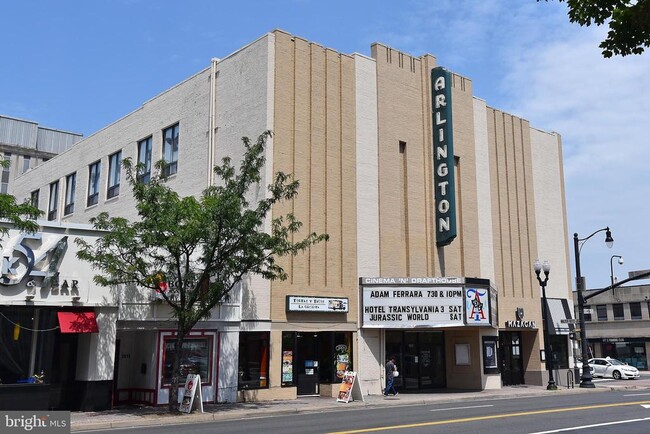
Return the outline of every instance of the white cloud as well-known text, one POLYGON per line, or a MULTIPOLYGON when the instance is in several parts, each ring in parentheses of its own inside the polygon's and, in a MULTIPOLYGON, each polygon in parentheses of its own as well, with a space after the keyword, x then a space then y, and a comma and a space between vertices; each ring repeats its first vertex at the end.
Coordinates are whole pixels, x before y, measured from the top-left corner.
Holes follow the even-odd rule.
POLYGON ((561 132, 563 140, 567 206, 570 232, 578 231, 581 237, 606 225, 611 225, 617 245, 612 251, 590 244, 603 241, 591 241, 581 256, 584 274, 591 277, 589 284, 593 286, 606 286, 609 281, 608 261, 611 254, 620 254, 626 257, 625 270, 650 268, 650 257, 645 253, 650 234, 645 220, 650 213, 648 165, 650 154, 647 137, 650 126, 650 88, 645 85, 650 69, 649 55, 620 58, 604 59, 598 47, 607 30, 603 28, 576 28, 564 33, 561 39, 545 40, 524 50, 512 50, 506 66, 507 71, 502 84, 504 93, 508 96, 506 109, 531 120, 532 124, 541 128, 561 132))
POLYGON ((534 127, 562 134, 569 235, 576 231, 582 236, 610 224, 616 241, 614 249, 606 249, 599 235, 589 242, 581 257, 583 274, 589 277, 588 286, 606 286, 609 281, 609 258, 613 253, 625 256, 625 267, 617 267, 620 275, 629 270, 650 268, 650 261, 645 246, 650 240, 650 226, 644 222, 650 213, 648 163, 650 159, 650 148, 647 137, 650 129, 650 88, 646 84, 650 69, 650 53, 640 56, 604 59, 598 46, 606 34, 606 27, 581 27, 568 21, 566 4, 555 2, 526 2, 515 1, 469 2, 444 0, 412 3, 389 25, 377 32, 385 38, 383 42, 413 54, 431 53, 437 57, 439 63, 473 79, 475 95, 487 100, 488 104, 528 119, 534 127))

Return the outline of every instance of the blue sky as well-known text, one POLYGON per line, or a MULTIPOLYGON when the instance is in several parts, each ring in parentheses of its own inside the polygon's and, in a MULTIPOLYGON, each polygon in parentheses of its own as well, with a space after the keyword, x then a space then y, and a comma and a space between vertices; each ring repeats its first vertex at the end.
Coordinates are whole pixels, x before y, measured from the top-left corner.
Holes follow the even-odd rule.
POLYGON ((609 283, 611 254, 623 255, 625 265, 615 264, 615 274, 622 278, 631 270, 650 269, 649 241, 650 187, 648 172, 650 115, 650 52, 640 56, 603 60, 598 45, 607 28, 584 28, 568 23, 565 3, 528 0, 459 0, 345 1, 275 0, 271 1, 161 0, 24 0, 4 3, 1 36, 4 54, 0 60, 0 114, 32 120, 48 127, 83 133, 87 136, 140 106, 145 101, 209 65, 211 57, 222 58, 276 27, 344 53, 370 54, 370 44, 378 41, 414 55, 433 54, 440 64, 473 80, 475 95, 486 100, 489 105, 527 118, 535 128, 562 133, 570 237, 576 231, 582 236, 607 225, 611 226, 616 245, 609 251, 599 235, 588 242, 582 252, 582 269, 589 287, 602 287, 609 283))

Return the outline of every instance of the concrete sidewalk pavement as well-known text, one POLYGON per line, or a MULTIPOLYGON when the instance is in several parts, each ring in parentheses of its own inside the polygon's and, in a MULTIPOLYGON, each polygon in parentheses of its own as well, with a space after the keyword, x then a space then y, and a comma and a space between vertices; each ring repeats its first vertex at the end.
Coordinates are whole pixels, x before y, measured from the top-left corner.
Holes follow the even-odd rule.
POLYGON ((302 397, 295 400, 215 404, 204 404, 204 413, 194 412, 190 414, 168 415, 166 407, 125 407, 99 412, 72 412, 71 417, 71 432, 88 430, 193 423, 275 415, 313 412, 346 411, 363 408, 403 405, 441 404, 466 401, 490 399, 503 399, 548 396, 559 394, 570 394, 593 393, 622 389, 650 389, 650 376, 644 376, 638 380, 614 381, 597 381, 595 389, 568 388, 562 387, 555 391, 546 390, 546 386, 529 386, 525 385, 508 387, 496 390, 470 391, 443 390, 435 393, 401 393, 397 396, 384 397, 380 395, 365 396, 363 401, 356 401, 345 404, 337 402, 336 398, 316 397, 302 397))

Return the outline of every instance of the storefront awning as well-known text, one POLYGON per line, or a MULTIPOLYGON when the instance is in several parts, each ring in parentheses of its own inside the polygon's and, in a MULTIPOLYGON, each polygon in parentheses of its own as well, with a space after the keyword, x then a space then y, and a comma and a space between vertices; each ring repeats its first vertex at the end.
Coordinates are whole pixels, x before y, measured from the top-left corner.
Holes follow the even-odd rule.
POLYGON ((57 312, 61 333, 95 333, 99 332, 95 312, 91 311, 85 312, 57 312))
POLYGON ((554 335, 565 335, 574 330, 574 325, 570 323, 572 317, 568 302, 566 299, 551 299, 547 299, 552 326, 549 329, 549 334, 554 335))

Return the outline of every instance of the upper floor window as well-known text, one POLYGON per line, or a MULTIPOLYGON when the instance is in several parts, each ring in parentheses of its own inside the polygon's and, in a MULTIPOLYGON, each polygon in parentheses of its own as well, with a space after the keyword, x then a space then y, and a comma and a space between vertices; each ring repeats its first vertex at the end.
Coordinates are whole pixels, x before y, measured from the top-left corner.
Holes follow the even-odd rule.
POLYGON ((49 206, 48 208, 48 220, 53 221, 51 220, 56 220, 57 216, 58 206, 58 199, 59 181, 56 181, 50 184, 49 206))
POLYGON ((622 303, 617 303, 612 305, 613 311, 614 320, 624 320, 624 307, 622 303))
POLYGON ((608 319, 607 310, 607 306, 605 305, 597 305, 596 308, 598 321, 607 321, 608 319))
POLYGON ((23 164, 22 173, 23 173, 27 172, 30 168, 31 162, 31 157, 26 155, 24 156, 23 157, 23 164))
POLYGON ((629 306, 630 308, 631 319, 642 319, 641 304, 640 302, 631 302, 629 306))
MULTIPOLYGON (((8 163, 7 166, 3 166, 2 169, 1 179, 0 186, 0 193, 4 194, 8 193, 8 187, 10 171, 10 167, 8 163)), ((10 162, 11 160, 11 153, 5 152, 3 157, 5 161, 10 162)))
POLYGON ((76 183, 76 171, 75 173, 69 174, 66 178, 66 185, 65 200, 64 215, 68 215, 74 212, 75 197, 76 183))
POLYGON ((88 196, 87 197, 87 206, 91 206, 98 203, 99 191, 99 181, 101 166, 101 162, 97 161, 89 166, 88 196))
POLYGON ((163 175, 168 176, 177 173, 178 153, 179 131, 179 125, 177 124, 163 130, 163 157, 166 163, 163 171, 163 175))
POLYGON ((152 146, 152 139, 153 138, 149 137, 145 139, 138 142, 138 165, 141 165, 142 167, 138 169, 138 181, 143 183, 148 184, 150 180, 151 170, 152 146))
POLYGON ((107 198, 109 199, 118 195, 119 195, 120 183, 121 156, 121 151, 119 151, 109 156, 109 174, 108 183, 107 198))
POLYGON ((30 200, 30 204, 34 207, 37 208, 39 208, 39 196, 40 190, 36 190, 31 192, 30 200))

